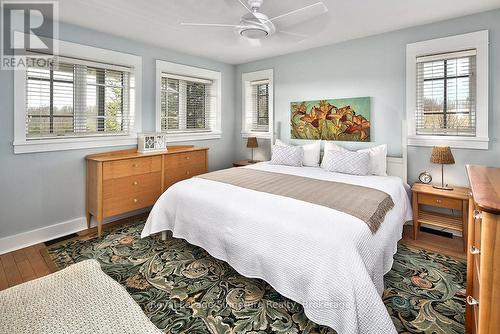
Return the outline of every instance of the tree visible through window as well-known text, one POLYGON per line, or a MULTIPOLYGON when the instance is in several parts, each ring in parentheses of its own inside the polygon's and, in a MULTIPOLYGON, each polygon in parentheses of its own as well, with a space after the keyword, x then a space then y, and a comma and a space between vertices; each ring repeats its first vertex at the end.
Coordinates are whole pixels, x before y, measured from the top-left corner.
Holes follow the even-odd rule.
POLYGON ((212 83, 206 80, 190 81, 189 78, 181 78, 165 75, 161 81, 161 130, 167 132, 171 131, 176 132, 203 131, 209 131, 211 126, 210 122, 214 116, 211 112, 211 105, 210 100, 215 97, 211 96, 212 83))
POLYGON ((450 135, 475 136, 475 130, 475 56, 462 57, 422 62, 417 63, 417 102, 416 125, 417 134, 450 135))
POLYGON ((129 73, 120 71, 68 63, 57 63, 48 68, 32 67, 27 68, 27 100, 27 125, 26 136, 30 139, 43 137, 76 136, 109 133, 127 133, 131 122, 128 97, 129 91, 129 73))
POLYGON ((269 126, 269 107, 268 100, 269 96, 268 89, 268 83, 262 84, 257 85, 256 97, 257 99, 257 126, 269 126))

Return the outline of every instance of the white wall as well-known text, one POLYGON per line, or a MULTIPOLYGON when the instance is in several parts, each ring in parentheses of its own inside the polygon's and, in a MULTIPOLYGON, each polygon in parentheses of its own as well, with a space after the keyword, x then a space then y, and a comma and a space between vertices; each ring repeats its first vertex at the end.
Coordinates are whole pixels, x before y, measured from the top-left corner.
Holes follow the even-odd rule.
MULTIPOLYGON (((13 71, 0 71, 0 233, 0 244, 2 238, 50 226, 63 222, 74 222, 85 215, 85 156, 93 153, 128 148, 122 147, 25 154, 14 155, 12 143, 14 137, 13 130, 14 117, 13 104, 14 100, 13 71)), ((60 28, 60 39, 67 41, 139 55, 143 60, 142 115, 143 131, 154 131, 155 103, 155 60, 158 59, 205 68, 222 72, 222 139, 184 143, 209 147, 209 168, 213 170, 231 166, 234 154, 234 128, 237 123, 234 116, 235 104, 235 66, 225 64, 167 50, 140 43, 99 32, 61 23, 60 28)))
MULTIPOLYGON (((297 53, 241 65, 237 66, 237 76, 244 72, 274 68, 274 98, 275 121, 281 123, 281 139, 290 140, 290 102, 294 101, 367 96, 372 97, 371 132, 372 143, 341 143, 348 148, 358 148, 387 142, 389 154, 396 156, 401 154, 401 120, 406 119, 405 102, 405 60, 406 44, 418 41, 488 29, 490 33, 490 87, 489 134, 491 141, 489 151, 454 149, 456 165, 445 167, 446 181, 456 185, 468 185, 465 170, 465 163, 500 166, 500 146, 498 142, 500 131, 500 10, 488 12, 451 20, 350 41, 297 53)), ((415 181, 422 170, 430 171, 436 181, 440 181, 440 166, 429 163, 431 148, 409 147, 409 182, 415 181)), ((248 157, 250 153, 238 133, 240 129, 236 128, 238 158, 248 157)), ((259 157, 269 157, 269 142, 260 139, 259 143, 264 147, 259 150, 259 157)), ((241 82, 237 80, 237 107, 241 106, 241 82)), ((303 143, 303 140, 292 140, 296 143, 303 143)))

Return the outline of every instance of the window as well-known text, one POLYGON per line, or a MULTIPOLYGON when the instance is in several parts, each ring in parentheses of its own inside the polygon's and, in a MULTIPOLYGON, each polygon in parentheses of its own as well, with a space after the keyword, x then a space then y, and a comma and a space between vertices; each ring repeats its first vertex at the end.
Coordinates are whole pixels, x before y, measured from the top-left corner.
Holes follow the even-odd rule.
POLYGON ((410 44, 407 48, 407 111, 409 136, 408 141, 409 145, 421 146, 448 145, 459 148, 469 148, 488 149, 488 35, 485 31, 481 32, 410 44))
POLYGON ((58 40, 59 54, 53 63, 32 62, 39 54, 33 53, 27 58, 27 67, 14 71, 15 109, 14 153, 26 153, 127 145, 137 145, 137 134, 141 128, 140 110, 141 106, 141 72, 142 62, 141 57, 113 51, 58 40))
POLYGON ((476 51, 468 51, 434 56, 417 58, 417 93, 416 126, 417 135, 469 136, 475 136, 476 132, 475 117, 475 88, 476 84, 475 73, 476 51))
POLYGON ((272 100, 273 96, 272 92, 273 74, 273 70, 267 70, 256 72, 243 74, 242 91, 243 100, 242 133, 243 137, 247 137, 252 136, 260 138, 271 138, 272 130, 272 100))
POLYGON ((186 78, 181 78, 177 76, 169 76, 169 74, 163 74, 161 82, 161 131, 173 133, 177 131, 183 132, 192 131, 211 131, 211 127, 213 123, 211 108, 211 99, 215 97, 211 95, 212 89, 212 81, 205 80, 186 78))
POLYGON ((220 94, 221 74, 218 72, 182 65, 160 61, 157 61, 157 76, 159 82, 157 92, 157 130, 169 134, 169 141, 181 141, 220 138, 220 94))
POLYGON ((133 120, 133 116, 130 112, 129 104, 130 82, 130 69, 124 68, 120 70, 104 68, 100 63, 82 65, 76 60, 59 57, 59 61, 47 67, 28 66, 26 73, 26 140, 75 136, 74 137, 116 134, 129 134, 133 120))

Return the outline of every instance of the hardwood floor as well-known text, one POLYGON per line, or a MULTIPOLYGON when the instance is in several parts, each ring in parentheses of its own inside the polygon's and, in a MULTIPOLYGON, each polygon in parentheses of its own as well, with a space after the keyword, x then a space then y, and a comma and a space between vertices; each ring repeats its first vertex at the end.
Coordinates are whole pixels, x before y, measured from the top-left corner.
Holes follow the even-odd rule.
MULTIPOLYGON (((47 275, 55 270, 53 263, 47 258, 42 255, 42 250, 46 249, 45 244, 41 243, 12 252, 0 255, 0 290, 1 290, 47 275)), ((420 232, 419 237, 416 241, 412 239, 412 226, 405 226, 403 234, 403 238, 401 242, 408 245, 429 250, 451 256, 465 259, 466 255, 462 251, 462 238, 454 238, 452 239, 431 234, 424 232, 420 232)), ((104 230, 111 229, 138 219, 147 218, 147 213, 111 223, 103 226, 104 230)), ((78 238, 89 238, 97 234, 96 228, 92 228, 78 233, 78 238)))

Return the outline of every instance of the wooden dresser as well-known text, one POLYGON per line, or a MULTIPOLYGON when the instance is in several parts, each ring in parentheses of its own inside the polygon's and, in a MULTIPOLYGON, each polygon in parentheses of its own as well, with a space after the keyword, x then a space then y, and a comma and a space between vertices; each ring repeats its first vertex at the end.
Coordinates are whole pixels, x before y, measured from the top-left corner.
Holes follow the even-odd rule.
POLYGON ((466 166, 472 191, 473 200, 469 201, 469 223, 467 265, 467 288, 466 327, 467 333, 490 334, 500 334, 500 168, 495 168, 479 166, 466 166))
POLYGON ((87 226, 90 227, 91 217, 94 216, 97 222, 98 234, 101 235, 103 219, 152 206, 163 192, 174 183, 208 171, 208 148, 201 148, 190 146, 170 146, 167 152, 144 154, 138 153, 135 149, 116 151, 86 156, 87 166, 87 191, 86 196, 87 226))

